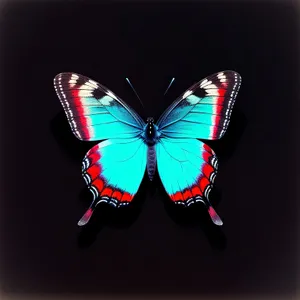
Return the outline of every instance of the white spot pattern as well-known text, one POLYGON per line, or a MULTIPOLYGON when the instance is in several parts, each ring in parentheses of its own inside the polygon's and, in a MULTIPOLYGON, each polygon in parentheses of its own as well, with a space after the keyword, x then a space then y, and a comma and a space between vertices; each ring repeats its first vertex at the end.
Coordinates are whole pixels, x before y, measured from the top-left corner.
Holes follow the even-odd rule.
POLYGON ((182 99, 184 99, 193 93, 193 91, 192 90, 188 90, 183 94, 182 99))
MULTIPOLYGON (((234 82, 232 88, 232 90, 229 96, 228 107, 226 111, 225 112, 225 117, 223 125, 223 127, 220 133, 220 137, 222 137, 225 133, 229 124, 230 117, 232 110, 233 105, 237 94, 239 90, 241 83, 241 81, 239 75, 236 73, 234 73, 234 82)), ((226 76, 225 75, 223 72, 219 72, 217 76, 219 78, 221 82, 226 82, 227 80, 226 76)))
MULTIPOLYGON (((64 91, 62 83, 61 84, 62 78, 62 74, 59 74, 55 79, 54 84, 55 90, 59 98, 66 113, 68 119, 71 125, 71 127, 76 136, 80 139, 82 139, 82 137, 76 123, 73 118, 74 118, 74 116, 69 104, 67 100, 67 97, 64 91)), ((70 81, 69 79, 70 88, 72 88, 76 83, 79 76, 75 74, 72 74, 70 81)))

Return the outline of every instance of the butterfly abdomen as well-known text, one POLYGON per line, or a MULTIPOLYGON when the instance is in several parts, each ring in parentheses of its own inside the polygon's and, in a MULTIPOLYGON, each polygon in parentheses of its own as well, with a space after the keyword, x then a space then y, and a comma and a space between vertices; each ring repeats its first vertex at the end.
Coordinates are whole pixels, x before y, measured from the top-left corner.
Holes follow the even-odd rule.
POLYGON ((147 172, 150 180, 152 181, 156 170, 156 152, 155 145, 151 145, 153 146, 148 146, 147 155, 147 172))

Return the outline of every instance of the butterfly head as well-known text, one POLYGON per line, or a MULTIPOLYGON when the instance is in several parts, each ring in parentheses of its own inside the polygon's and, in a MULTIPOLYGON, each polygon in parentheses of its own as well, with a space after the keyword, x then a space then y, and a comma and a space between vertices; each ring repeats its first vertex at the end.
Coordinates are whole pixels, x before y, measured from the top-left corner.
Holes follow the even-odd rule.
POLYGON ((153 126, 154 122, 154 118, 152 117, 148 117, 147 120, 147 124, 152 124, 153 126))

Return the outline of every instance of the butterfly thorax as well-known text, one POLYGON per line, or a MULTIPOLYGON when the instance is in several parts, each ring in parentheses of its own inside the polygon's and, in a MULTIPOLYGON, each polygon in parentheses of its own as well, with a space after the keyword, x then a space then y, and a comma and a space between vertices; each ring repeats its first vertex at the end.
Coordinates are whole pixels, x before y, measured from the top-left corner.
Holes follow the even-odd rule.
POLYGON ((157 129, 158 127, 154 124, 154 120, 152 117, 148 117, 150 118, 147 118, 147 122, 144 128, 143 137, 145 142, 148 146, 152 146, 155 145, 160 135, 157 129))

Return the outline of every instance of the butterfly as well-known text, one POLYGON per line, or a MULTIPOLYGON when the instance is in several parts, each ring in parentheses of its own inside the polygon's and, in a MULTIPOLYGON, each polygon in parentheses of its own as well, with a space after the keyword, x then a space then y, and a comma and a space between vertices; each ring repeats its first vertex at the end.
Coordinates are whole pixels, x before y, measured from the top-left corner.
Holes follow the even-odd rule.
POLYGON ((146 122, 131 108, 115 94, 106 87, 87 77, 74 73, 60 73, 54 79, 54 87, 62 105, 73 133, 81 141, 101 141, 87 152, 82 163, 82 175, 89 189, 93 195, 92 203, 78 223, 79 227, 87 224, 98 204, 104 202, 116 207, 121 207, 130 204, 138 190, 146 170, 151 181, 157 169, 165 190, 172 202, 184 206, 188 206, 201 201, 205 206, 213 222, 217 225, 223 225, 222 221, 210 203, 209 196, 216 176, 218 165, 218 160, 214 150, 198 139, 211 140, 220 139, 226 132, 235 100, 241 83, 241 76, 233 71, 222 71, 207 77, 196 83, 188 89, 169 106, 155 124, 153 117, 147 118, 146 122))

